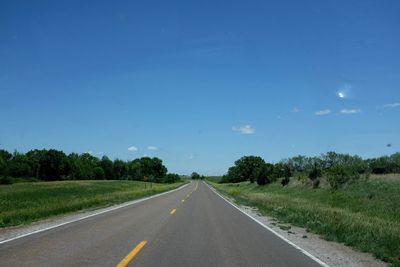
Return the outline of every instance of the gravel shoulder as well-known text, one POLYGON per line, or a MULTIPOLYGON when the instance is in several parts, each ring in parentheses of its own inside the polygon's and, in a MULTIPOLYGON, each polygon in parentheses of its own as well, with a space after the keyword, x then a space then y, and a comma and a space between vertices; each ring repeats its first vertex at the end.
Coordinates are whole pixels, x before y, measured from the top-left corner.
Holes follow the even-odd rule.
POLYGON ((323 239, 318 235, 308 232, 303 228, 298 227, 285 223, 281 223, 273 218, 261 215, 256 208, 236 204, 233 199, 226 196, 223 197, 231 202, 246 214, 259 221, 277 233, 324 262, 330 266, 363 267, 380 267, 389 266, 388 264, 375 258, 373 255, 355 250, 343 244, 329 241, 323 239))

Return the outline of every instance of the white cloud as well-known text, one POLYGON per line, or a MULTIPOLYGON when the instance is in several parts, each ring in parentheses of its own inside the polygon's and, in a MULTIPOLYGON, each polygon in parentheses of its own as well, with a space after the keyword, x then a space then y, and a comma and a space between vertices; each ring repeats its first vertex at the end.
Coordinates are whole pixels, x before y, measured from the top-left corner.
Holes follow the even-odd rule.
POLYGON ((89 154, 92 155, 94 153, 92 151, 89 151, 85 152, 89 154))
POLYGON ((190 160, 194 159, 194 155, 191 153, 190 155, 189 153, 189 158, 190 160))
POLYGON ((293 107, 292 111, 293 113, 297 113, 300 112, 300 109, 296 107, 293 107))
POLYGON ((249 125, 243 125, 245 126, 235 127, 236 126, 232 127, 233 132, 234 131, 239 132, 242 134, 254 134, 255 132, 255 128, 253 128, 249 125))
POLYGON ((394 103, 388 104, 383 105, 383 107, 388 108, 393 108, 400 107, 400 103, 398 102, 394 103))
POLYGON ((98 152, 97 155, 103 155, 105 153, 103 152, 98 152))
POLYGON ((138 150, 135 146, 131 146, 129 147, 128 148, 129 153, 130 152, 134 152, 138 150))
POLYGON ((315 115, 320 116, 327 115, 331 113, 331 110, 330 109, 326 109, 324 110, 317 111, 316 110, 315 115))
POLYGON ((158 147, 154 146, 148 146, 147 149, 150 150, 154 151, 158 150, 158 147))
POLYGON ((359 109, 342 109, 341 108, 340 113, 345 114, 354 114, 359 113, 362 111, 359 109))

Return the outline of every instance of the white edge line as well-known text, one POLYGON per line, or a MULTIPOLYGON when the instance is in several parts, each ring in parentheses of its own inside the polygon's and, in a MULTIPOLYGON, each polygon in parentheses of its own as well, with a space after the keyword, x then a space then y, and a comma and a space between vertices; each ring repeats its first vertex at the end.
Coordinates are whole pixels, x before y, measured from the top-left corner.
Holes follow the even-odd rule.
POLYGON ((254 221, 274 234, 280 238, 284 241, 291 245, 302 252, 304 254, 312 259, 322 266, 326 267, 330 267, 329 265, 322 261, 305 250, 287 239, 283 236, 276 232, 271 228, 266 225, 260 221, 241 210, 237 205, 228 200, 218 192, 215 188, 211 187, 208 183, 204 182, 211 190, 228 203, 245 215, 254 221))
POLYGON ((8 242, 28 236, 56 228, 72 223, 79 221, 105 213, 112 211, 132 205, 148 200, 154 198, 167 194, 177 191, 191 184, 191 182, 186 184, 185 184, 175 189, 147 197, 131 201, 127 203, 123 204, 117 204, 117 206, 98 212, 79 218, 58 224, 45 228, 37 230, 20 235, 16 236, 12 238, 0 241, 0 245, 8 242))

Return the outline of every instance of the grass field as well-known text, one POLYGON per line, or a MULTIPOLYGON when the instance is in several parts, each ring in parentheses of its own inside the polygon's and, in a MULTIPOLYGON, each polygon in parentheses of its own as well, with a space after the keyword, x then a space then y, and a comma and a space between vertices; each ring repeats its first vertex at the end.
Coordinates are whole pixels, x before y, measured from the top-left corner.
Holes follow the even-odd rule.
POLYGON ((130 181, 101 181, 87 180, 85 181, 68 181, 48 182, 18 183, 10 185, 0 185, 0 227, 5 227, 31 223, 31 222, 70 212, 103 207, 155 194, 179 187, 184 182, 172 184, 153 184, 152 187, 147 183, 146 188, 144 182, 130 181))
POLYGON ((306 228, 310 231, 319 234, 327 240, 342 242, 359 250, 372 253, 378 258, 390 263, 394 266, 400 266, 400 175, 388 175, 386 176, 374 176, 369 180, 350 185, 335 192, 327 188, 314 189, 299 183, 293 183, 288 187, 282 187, 279 183, 263 186, 259 186, 245 182, 237 184, 220 184, 212 183, 219 191, 235 199, 238 203, 257 207, 262 214, 272 216, 283 222, 306 228))

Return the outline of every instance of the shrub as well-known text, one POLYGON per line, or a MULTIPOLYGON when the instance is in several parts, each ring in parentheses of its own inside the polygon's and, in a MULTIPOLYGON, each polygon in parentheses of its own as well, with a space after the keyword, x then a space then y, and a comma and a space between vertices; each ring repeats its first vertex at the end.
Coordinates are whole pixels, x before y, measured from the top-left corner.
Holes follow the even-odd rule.
POLYGON ((281 185, 283 186, 287 186, 289 184, 290 180, 290 178, 289 177, 285 177, 285 178, 281 180, 281 185))
POLYGON ((327 171, 327 178, 328 182, 332 189, 336 190, 337 189, 350 182, 352 182, 358 180, 360 176, 358 172, 349 167, 340 166, 336 166, 334 167, 333 167, 327 171))
POLYGON ((318 188, 320 184, 320 180, 318 179, 316 179, 312 181, 312 186, 314 189, 318 188))
POLYGON ((1 177, 0 180, 0 184, 2 185, 6 185, 13 184, 13 182, 14 182, 12 178, 8 176, 3 176, 5 177, 1 177))

